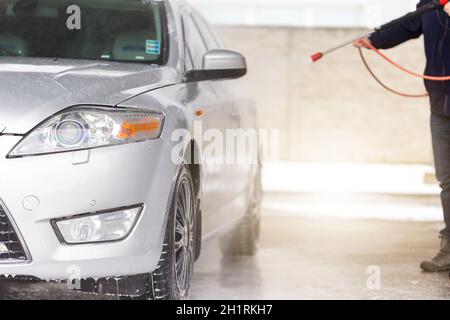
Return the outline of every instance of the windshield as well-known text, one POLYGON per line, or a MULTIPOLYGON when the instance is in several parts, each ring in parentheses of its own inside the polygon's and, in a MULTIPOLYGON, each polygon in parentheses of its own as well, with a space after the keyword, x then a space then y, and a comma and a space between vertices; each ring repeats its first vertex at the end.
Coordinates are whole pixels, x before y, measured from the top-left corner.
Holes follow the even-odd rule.
POLYGON ((144 62, 158 64, 162 64, 164 53, 164 34, 165 30, 163 5, 161 1, 136 0, 0 0, 0 56, 85 59, 113 61, 144 62))

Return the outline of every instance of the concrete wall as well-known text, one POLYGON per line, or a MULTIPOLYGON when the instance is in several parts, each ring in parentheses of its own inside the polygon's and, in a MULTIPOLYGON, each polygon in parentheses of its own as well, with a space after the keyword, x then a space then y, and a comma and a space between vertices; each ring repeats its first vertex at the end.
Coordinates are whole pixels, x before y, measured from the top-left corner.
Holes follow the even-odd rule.
MULTIPOLYGON (((349 29, 311 29, 272 27, 219 27, 218 30, 227 45, 242 52, 247 56, 250 70, 249 77, 260 111, 260 123, 262 128, 278 128, 282 130, 281 156, 283 160, 302 161, 331 161, 389 163, 432 163, 429 128, 429 108, 427 99, 408 99, 395 96, 381 88, 366 72, 355 49, 350 46, 316 64, 309 63, 309 54, 352 37, 365 30, 349 29)), ((412 78, 394 69, 367 51, 371 62, 380 77, 396 88, 415 93, 425 92, 421 80, 412 78)), ((410 42, 390 51, 389 55, 408 67, 419 72, 423 70, 424 60, 422 40, 410 42)))

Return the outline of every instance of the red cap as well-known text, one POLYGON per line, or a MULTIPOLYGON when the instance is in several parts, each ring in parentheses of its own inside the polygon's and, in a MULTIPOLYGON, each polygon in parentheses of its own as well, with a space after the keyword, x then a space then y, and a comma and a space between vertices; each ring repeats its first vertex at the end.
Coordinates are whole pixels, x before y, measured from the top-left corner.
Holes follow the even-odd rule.
POLYGON ((316 62, 322 58, 324 54, 321 52, 320 52, 313 54, 311 57, 312 61, 315 62, 316 62))
POLYGON ((442 6, 444 6, 449 3, 450 0, 439 0, 439 1, 442 6))

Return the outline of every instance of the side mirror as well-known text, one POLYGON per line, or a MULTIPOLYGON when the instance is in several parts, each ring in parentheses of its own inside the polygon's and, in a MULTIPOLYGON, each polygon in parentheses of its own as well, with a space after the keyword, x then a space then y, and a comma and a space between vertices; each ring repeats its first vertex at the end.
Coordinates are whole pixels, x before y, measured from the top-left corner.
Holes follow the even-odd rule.
POLYGON ((184 82, 195 82, 211 80, 218 80, 235 79, 243 77, 247 72, 247 66, 245 57, 239 53, 230 50, 216 49, 206 53, 203 58, 203 70, 192 70, 185 73, 184 78, 184 82))

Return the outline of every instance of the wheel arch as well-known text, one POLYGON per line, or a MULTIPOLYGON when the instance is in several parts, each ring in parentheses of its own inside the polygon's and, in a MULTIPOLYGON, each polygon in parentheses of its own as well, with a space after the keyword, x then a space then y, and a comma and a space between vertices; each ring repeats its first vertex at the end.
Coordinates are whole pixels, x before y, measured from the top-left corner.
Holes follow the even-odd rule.
POLYGON ((193 181, 196 203, 196 214, 195 255, 195 260, 199 259, 201 252, 201 246, 203 234, 202 222, 203 220, 202 200, 203 198, 203 181, 204 183, 201 161, 201 153, 198 142, 192 139, 189 143, 186 149, 184 159, 185 163, 187 166, 191 175, 193 181))
POLYGON ((184 153, 184 163, 188 166, 192 179, 193 179, 196 196, 200 201, 203 196, 203 184, 204 180, 201 162, 201 154, 199 146, 197 142, 193 138, 189 143, 184 153))

